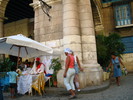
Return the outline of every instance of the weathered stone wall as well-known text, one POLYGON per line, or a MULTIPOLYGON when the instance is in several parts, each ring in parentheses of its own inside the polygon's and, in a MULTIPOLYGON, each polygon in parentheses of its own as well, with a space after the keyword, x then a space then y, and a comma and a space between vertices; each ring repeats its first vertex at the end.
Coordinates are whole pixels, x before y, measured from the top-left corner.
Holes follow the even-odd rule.
POLYGON ((35 24, 34 28, 35 40, 42 42, 46 41, 57 40, 61 39, 63 38, 63 34, 61 33, 63 33, 62 14, 62 6, 61 2, 56 2, 58 3, 51 4, 52 8, 50 11, 50 14, 52 17, 51 21, 49 21, 47 16, 44 13, 41 7, 40 7, 36 9, 35 10, 35 24))
POLYGON ((5 36, 2 34, 4 33, 3 26, 4 28, 3 24, 5 17, 4 18, 5 12, 5 10, 9 0, 0 0, 0 37, 1 37, 5 36))
POLYGON ((115 26, 115 22, 113 8, 111 7, 106 7, 108 8, 103 8, 103 16, 104 22, 103 20, 104 31, 105 33, 103 34, 107 35, 112 32, 114 32, 115 26))
POLYGON ((25 20, 21 20, 10 23, 6 24, 4 24, 4 36, 9 36, 18 34, 22 34, 26 36, 29 36, 29 31, 28 30, 29 26, 28 28, 29 20, 30 19, 23 19, 25 20))
POLYGON ((122 58, 124 59, 122 59, 125 66, 129 72, 133 72, 133 53, 130 53, 122 55, 122 58))
POLYGON ((29 20, 28 27, 28 34, 30 38, 34 39, 34 18, 32 18, 29 20))

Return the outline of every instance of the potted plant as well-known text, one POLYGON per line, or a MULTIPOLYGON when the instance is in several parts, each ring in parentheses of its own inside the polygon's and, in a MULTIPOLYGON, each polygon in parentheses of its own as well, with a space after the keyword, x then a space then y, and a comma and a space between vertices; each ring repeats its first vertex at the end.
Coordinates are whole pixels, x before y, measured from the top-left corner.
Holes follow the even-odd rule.
POLYGON ((51 67, 54 71, 52 77, 52 82, 54 86, 57 86, 57 75, 58 71, 62 68, 61 63, 59 58, 54 58, 53 60, 52 58, 52 63, 50 67, 51 70, 51 67))
POLYGON ((4 58, 6 59, 0 61, 0 72, 7 72, 11 70, 11 67, 15 67, 17 65, 8 58, 4 58))

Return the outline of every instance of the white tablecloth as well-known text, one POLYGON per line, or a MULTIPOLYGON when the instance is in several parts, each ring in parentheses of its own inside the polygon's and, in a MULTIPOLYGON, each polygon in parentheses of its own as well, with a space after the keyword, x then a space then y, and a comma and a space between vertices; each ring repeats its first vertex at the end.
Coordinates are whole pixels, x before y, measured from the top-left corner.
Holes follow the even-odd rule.
POLYGON ((28 75, 20 76, 18 82, 17 87, 18 85, 17 89, 19 94, 24 94, 30 90, 31 88, 32 83, 37 77, 37 75, 29 75, 31 74, 28 75))

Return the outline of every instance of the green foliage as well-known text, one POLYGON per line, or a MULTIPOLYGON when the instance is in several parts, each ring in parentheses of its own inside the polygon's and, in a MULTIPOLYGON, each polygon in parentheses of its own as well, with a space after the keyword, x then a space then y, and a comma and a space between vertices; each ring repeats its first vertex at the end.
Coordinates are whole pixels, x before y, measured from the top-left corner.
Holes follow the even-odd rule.
POLYGON ((52 63, 49 69, 51 69, 51 67, 54 71, 53 76, 52 74, 52 79, 55 80, 57 80, 57 75, 58 71, 62 68, 61 63, 59 58, 54 58, 53 60, 52 58, 52 63))
POLYGON ((114 33, 112 34, 111 34, 107 37, 106 42, 107 47, 110 54, 113 52, 118 56, 120 56, 122 53, 123 55, 123 53, 125 50, 124 44, 121 42, 121 38, 120 35, 119 35, 115 33, 114 33))
POLYGON ((97 50, 98 62, 101 66, 105 67, 103 66, 107 66, 108 63, 108 59, 110 59, 109 52, 108 54, 108 49, 106 45, 106 39, 108 38, 102 35, 97 35, 96 38, 97 50))
POLYGON ((17 65, 8 58, 4 58, 6 59, 0 61, 0 72, 6 72, 11 71, 11 67, 15 67, 13 66, 17 65))
POLYGON ((123 53, 125 49, 124 45, 121 41, 121 38, 118 34, 114 33, 112 34, 108 35, 110 36, 98 35, 96 37, 97 51, 98 59, 98 63, 103 67, 107 67, 109 63, 111 58, 111 54, 114 53, 118 56, 120 56, 122 53, 123 55, 123 53))

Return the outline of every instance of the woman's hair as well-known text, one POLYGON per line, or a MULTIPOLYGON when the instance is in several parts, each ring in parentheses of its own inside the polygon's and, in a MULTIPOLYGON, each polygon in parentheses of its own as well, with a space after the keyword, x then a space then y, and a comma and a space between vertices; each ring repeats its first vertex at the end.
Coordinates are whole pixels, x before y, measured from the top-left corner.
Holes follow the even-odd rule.
POLYGON ((113 52, 110 54, 116 56, 118 55, 114 52, 113 52))

